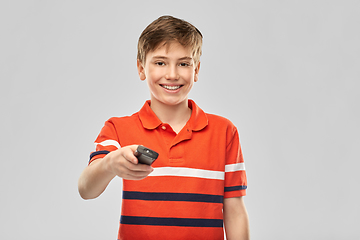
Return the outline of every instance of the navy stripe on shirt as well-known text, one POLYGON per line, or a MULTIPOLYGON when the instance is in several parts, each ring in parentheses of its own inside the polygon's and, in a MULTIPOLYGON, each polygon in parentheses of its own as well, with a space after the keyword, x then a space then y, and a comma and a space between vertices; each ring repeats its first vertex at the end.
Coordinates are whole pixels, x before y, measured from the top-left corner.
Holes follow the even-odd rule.
POLYGON ((98 151, 91 153, 89 161, 95 156, 103 154, 107 154, 111 152, 110 151, 102 150, 103 151, 98 151))
POLYGON ((240 190, 244 190, 247 189, 247 186, 239 185, 241 186, 226 187, 224 189, 225 192, 236 191, 240 190))
POLYGON ((123 191, 123 199, 141 200, 158 201, 175 201, 196 202, 218 203, 223 203, 223 196, 221 195, 198 194, 188 193, 169 193, 147 192, 124 191, 123 191))
POLYGON ((223 220, 221 219, 207 219, 185 218, 168 218, 148 217, 144 217, 126 216, 122 215, 121 217, 120 224, 141 225, 164 226, 169 226, 192 227, 223 227, 223 220))

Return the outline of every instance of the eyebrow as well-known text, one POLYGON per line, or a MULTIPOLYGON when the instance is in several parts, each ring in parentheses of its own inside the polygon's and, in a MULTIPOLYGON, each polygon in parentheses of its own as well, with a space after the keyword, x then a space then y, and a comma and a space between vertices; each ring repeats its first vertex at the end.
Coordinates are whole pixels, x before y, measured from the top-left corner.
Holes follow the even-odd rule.
MULTIPOLYGON (((180 58, 177 60, 184 61, 182 60, 186 60, 190 61, 194 59, 191 57, 186 56, 181 58, 180 58)), ((163 56, 154 56, 153 59, 169 59, 167 57, 163 56)))

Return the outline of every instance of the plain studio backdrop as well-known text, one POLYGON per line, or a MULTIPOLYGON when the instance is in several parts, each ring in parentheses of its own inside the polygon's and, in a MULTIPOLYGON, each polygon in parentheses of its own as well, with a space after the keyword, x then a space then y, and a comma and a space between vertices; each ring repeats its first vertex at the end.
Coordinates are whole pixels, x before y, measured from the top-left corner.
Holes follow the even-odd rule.
POLYGON ((360 239, 359 224, 359 183, 360 115, 359 111, 360 49, 360 0, 289 1, 92 1, 46 1, 36 0, 22 1, 2 0, 0 4, 1 152, 0 239, 116 239, 120 215, 121 193, 121 178, 115 178, 99 199, 84 201, 77 192, 77 179, 87 164, 90 152, 94 150, 93 142, 107 119, 113 116, 126 116, 138 111, 149 97, 147 85, 139 80, 136 68, 136 55, 137 39, 144 28, 159 16, 167 14, 187 20, 200 29, 204 36, 204 41, 199 82, 195 84, 190 96, 205 111, 227 117, 238 127, 246 164, 249 185, 245 202, 249 213, 252 239, 300 240, 307 239, 360 239))

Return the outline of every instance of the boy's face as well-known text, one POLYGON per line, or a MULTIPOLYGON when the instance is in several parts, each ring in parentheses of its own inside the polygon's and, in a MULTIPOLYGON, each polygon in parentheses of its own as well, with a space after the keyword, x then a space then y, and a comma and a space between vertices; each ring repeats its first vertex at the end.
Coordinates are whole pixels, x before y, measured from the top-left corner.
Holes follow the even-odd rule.
POLYGON ((188 100, 188 95, 193 85, 198 79, 198 75, 200 63, 195 64, 192 54, 191 48, 186 48, 177 42, 173 42, 166 45, 159 45, 162 46, 153 51, 149 52, 146 56, 145 64, 143 64, 138 60, 137 64, 139 75, 141 80, 147 79, 147 81, 151 95, 152 102, 157 101, 163 104, 170 105, 177 105, 188 100))

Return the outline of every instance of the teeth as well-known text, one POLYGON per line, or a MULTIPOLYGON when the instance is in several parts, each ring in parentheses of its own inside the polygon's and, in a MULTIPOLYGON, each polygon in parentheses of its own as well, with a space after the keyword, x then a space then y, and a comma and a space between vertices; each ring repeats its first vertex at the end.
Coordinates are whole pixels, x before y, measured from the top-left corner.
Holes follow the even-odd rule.
POLYGON ((180 85, 174 86, 162 85, 162 87, 166 88, 164 89, 172 90, 176 90, 180 88, 182 86, 180 85))

